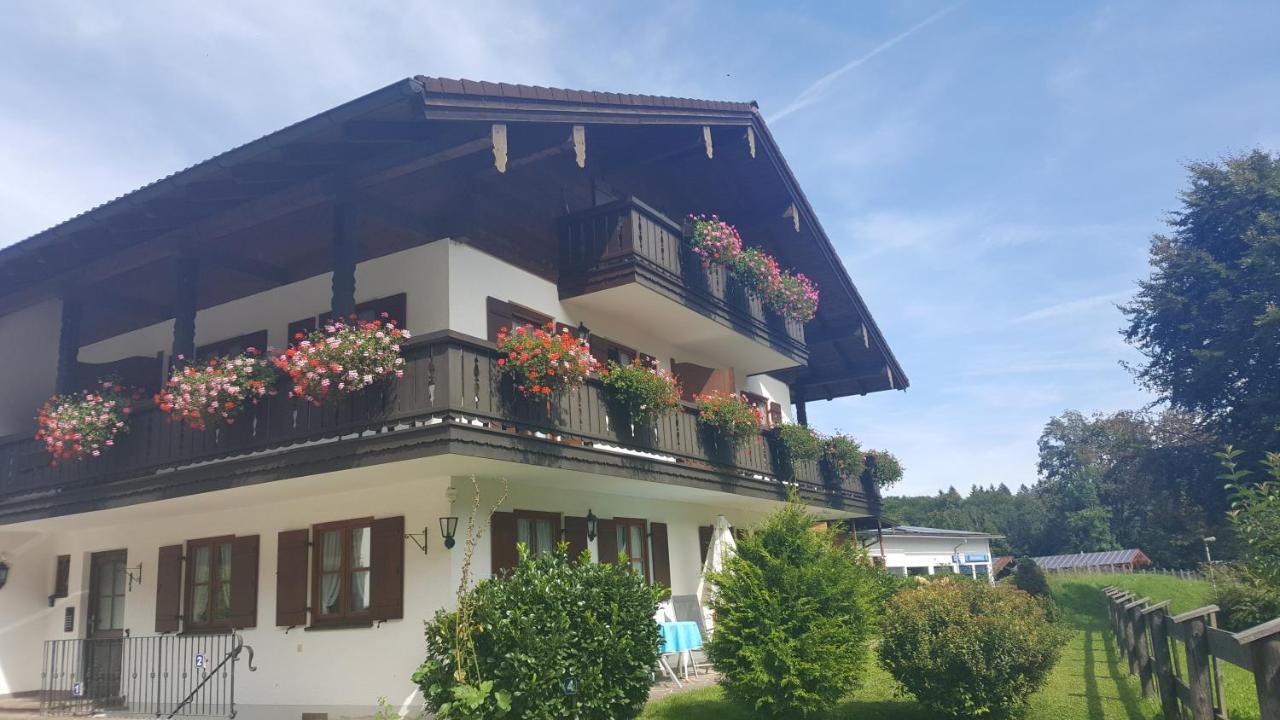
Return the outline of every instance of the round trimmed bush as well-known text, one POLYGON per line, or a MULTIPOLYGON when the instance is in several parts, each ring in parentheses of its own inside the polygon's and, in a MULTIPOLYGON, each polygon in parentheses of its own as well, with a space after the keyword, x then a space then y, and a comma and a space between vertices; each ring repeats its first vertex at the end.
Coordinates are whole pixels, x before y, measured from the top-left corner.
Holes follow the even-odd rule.
POLYGON ((1031 557, 1023 557, 1018 559, 1014 576, 1014 583, 1017 588, 1035 597, 1042 598, 1050 598, 1050 589, 1048 581, 1043 569, 1031 557))
POLYGON ((986 716, 1005 717, 1021 708, 1029 696, 1044 684, 1069 636, 1065 630, 1050 622, 1041 603, 1025 592, 1006 586, 946 577, 900 592, 893 598, 893 620, 885 623, 878 661, 904 689, 937 715, 958 718, 986 716))
POLYGON ((469 630, 458 633, 458 612, 441 610, 426 625, 427 657, 412 678, 422 689, 428 708, 438 717, 474 720, 503 717, 554 720, 573 717, 598 720, 638 717, 649 695, 650 673, 657 660, 661 636, 653 618, 662 589, 647 585, 642 577, 624 565, 570 560, 562 549, 530 558, 521 546, 521 561, 513 571, 479 582, 466 598, 473 612, 469 630), (458 668, 456 648, 459 640, 472 643, 475 651, 475 666, 458 668), (568 677, 577 681, 576 696, 567 697, 564 686, 568 677))
POLYGON ((706 651, 717 670, 723 674, 721 684, 730 698, 762 718, 795 718, 824 712, 858 686, 866 671, 868 651, 867 643, 876 622, 881 592, 875 570, 857 543, 836 543, 834 531, 813 531, 816 520, 794 497, 785 507, 771 516, 757 529, 739 538, 737 554, 727 560, 723 571, 711 577, 717 588, 710 604, 717 617, 706 651))

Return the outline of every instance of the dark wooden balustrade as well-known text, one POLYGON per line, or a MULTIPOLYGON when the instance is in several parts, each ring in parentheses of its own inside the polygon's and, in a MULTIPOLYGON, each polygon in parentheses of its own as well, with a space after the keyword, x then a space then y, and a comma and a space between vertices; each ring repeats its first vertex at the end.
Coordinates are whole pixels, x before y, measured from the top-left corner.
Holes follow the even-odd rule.
POLYGON ((792 484, 810 498, 856 508, 879 508, 875 493, 861 484, 833 482, 816 462, 800 462, 794 468, 777 466, 777 455, 764 434, 737 444, 724 443, 698 424, 695 407, 688 405, 648 427, 631 427, 611 410, 604 388, 596 379, 550 402, 519 397, 496 363, 497 352, 491 343, 445 331, 406 344, 404 376, 317 407, 279 393, 247 409, 231 426, 196 432, 149 405, 133 411, 125 434, 101 457, 53 465, 42 444, 28 436, 0 441, 0 517, 14 500, 57 496, 70 503, 77 489, 153 477, 156 489, 186 470, 232 460, 269 454, 287 465, 289 452, 428 428, 455 427, 501 434, 506 440, 591 451, 594 457, 629 460, 713 474, 725 489, 770 489, 781 497, 792 484))
POLYGON ((706 265, 692 250, 689 227, 681 225, 632 197, 565 216, 561 222, 560 296, 567 298, 632 282, 641 282, 776 348, 802 359, 807 357, 803 323, 775 313, 719 265, 706 265))

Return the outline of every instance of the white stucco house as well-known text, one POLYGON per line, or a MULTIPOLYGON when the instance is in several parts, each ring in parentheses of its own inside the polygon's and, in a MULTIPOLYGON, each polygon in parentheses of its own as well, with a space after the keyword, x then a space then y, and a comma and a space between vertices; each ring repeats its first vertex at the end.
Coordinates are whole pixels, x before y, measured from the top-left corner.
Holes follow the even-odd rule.
POLYGON ((785 467, 764 433, 732 445, 707 434, 692 399, 702 393, 741 394, 766 424, 806 421, 806 402, 905 388, 908 382, 754 105, 418 77, 400 81, 152 183, 0 250, 0 690, 0 695, 41 693, 60 711, 286 718, 368 716, 380 695, 406 710, 419 700, 409 676, 425 654, 421 621, 454 604, 474 477, 483 509, 498 505, 471 567, 480 579, 517 562, 517 542, 541 553, 559 541, 604 563, 619 559, 678 596, 697 593, 709 530, 720 514, 737 527, 755 524, 794 491, 823 519, 848 520, 879 515, 879 492, 859 478, 837 478, 813 461, 785 467), (393 318, 414 334, 403 346, 404 375, 315 407, 280 392, 245 410, 234 425, 204 430, 173 421, 150 399, 177 358, 219 357, 250 346, 283 348, 332 317, 393 318), (555 398, 518 398, 494 342, 501 329, 548 323, 585 341, 600 361, 645 358, 680 378, 685 400, 675 412, 644 428, 620 418, 597 377, 555 398), (783 266, 811 277, 822 293, 816 316, 806 323, 777 311, 692 252, 686 217, 716 212, 783 266), (107 373, 145 391, 117 442, 99 456, 54 464, 34 433, 36 412, 50 396, 90 388, 107 373))
POLYGON ((992 568, 994 560, 990 547, 990 540, 1003 539, 1002 535, 905 525, 898 525, 881 529, 860 531, 858 536, 871 557, 889 570, 906 576, 954 573, 994 582, 992 568))

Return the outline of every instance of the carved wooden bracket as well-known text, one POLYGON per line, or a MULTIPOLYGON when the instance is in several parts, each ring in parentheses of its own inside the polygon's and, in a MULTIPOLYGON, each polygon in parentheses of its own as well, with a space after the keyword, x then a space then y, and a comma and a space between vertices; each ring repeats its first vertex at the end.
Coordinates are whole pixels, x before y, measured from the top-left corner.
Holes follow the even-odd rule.
POLYGON ((579 168, 585 168, 586 160, 586 152, 585 129, 584 125, 574 125, 572 128, 572 140, 577 164, 579 168))
POLYGON ((493 150, 495 167, 499 173, 505 173, 507 168, 507 128, 505 124, 493 124, 491 130, 491 138, 493 150))
POLYGON ((797 208, 793 202, 783 214, 783 217, 792 219, 795 232, 800 232, 800 220, 797 208))
POLYGON ((753 127, 748 126, 746 132, 746 138, 750 156, 754 159, 756 156, 756 141, 753 127))
POLYGON ((707 158, 712 160, 713 156, 713 144, 711 130, 710 126, 703 126, 702 130, 703 134, 703 141, 707 158))

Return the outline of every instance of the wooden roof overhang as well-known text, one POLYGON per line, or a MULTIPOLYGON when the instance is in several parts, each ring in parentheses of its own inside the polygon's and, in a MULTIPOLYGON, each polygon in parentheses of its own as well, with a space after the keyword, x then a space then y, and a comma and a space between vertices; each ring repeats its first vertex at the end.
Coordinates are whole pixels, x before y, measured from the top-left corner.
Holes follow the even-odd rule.
POLYGON ((170 318, 178 292, 174 262, 188 256, 201 260, 197 305, 202 309, 330 270, 329 252, 316 250, 335 233, 335 207, 349 201, 362 207, 362 260, 446 236, 468 236, 535 269, 555 254, 543 245, 555 242, 555 220, 569 210, 594 205, 599 195, 636 195, 677 219, 690 212, 715 212, 737 224, 748 241, 763 244, 784 264, 812 276, 823 294, 818 317, 806 328, 810 365, 782 372, 800 398, 811 400, 906 387, 907 381, 754 105, 416 77, 404 80, 173 174, 0 251, 0 314, 70 292, 85 297, 84 344, 170 318), (505 173, 496 171, 494 124, 504 125, 505 173), (585 128, 585 147, 575 147, 573 125, 585 128), (585 172, 574 160, 585 149, 585 172))

